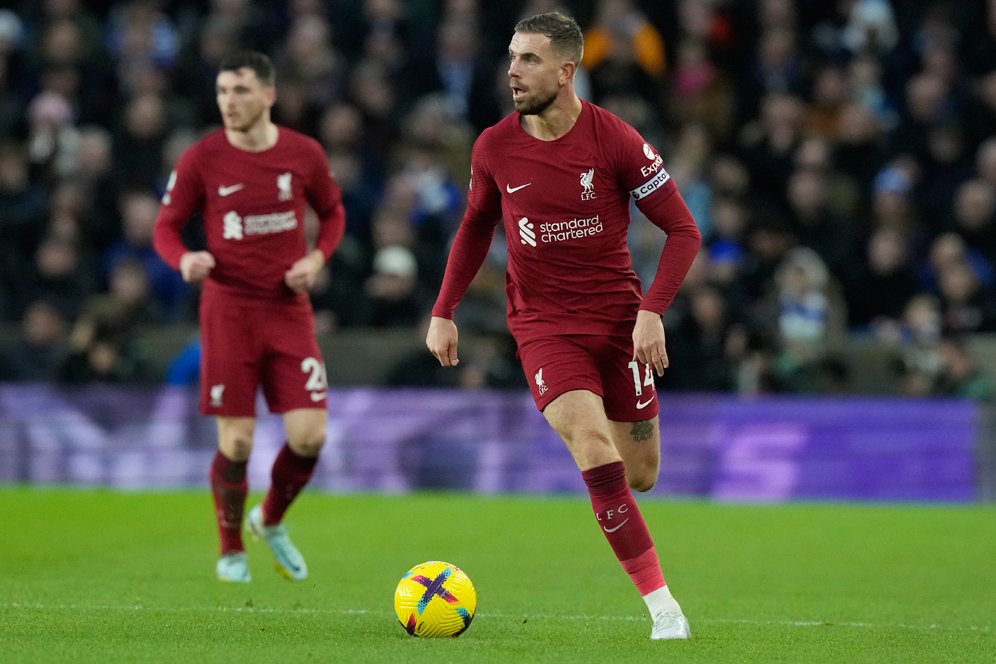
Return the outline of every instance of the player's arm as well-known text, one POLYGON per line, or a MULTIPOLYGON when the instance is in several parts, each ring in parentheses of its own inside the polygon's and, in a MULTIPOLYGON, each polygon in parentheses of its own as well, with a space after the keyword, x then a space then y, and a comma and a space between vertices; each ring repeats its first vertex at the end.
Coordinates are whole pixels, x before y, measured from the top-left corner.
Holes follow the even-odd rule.
POLYGON ((456 307, 485 260, 496 229, 497 221, 487 221, 485 217, 472 214, 469 207, 458 230, 449 254, 440 291, 432 310, 432 315, 426 340, 427 347, 443 367, 456 366, 459 362, 457 351, 458 343, 457 327, 452 319, 456 307))
POLYGON ((661 317, 674 298, 701 245, 701 235, 687 206, 672 182, 670 189, 637 201, 637 206, 650 221, 667 233, 667 239, 659 261, 655 276, 639 308, 633 334, 635 356, 638 361, 653 364, 658 374, 662 375, 669 362, 666 350, 664 329, 661 317))
POLYGON ((653 281, 647 289, 638 311, 633 333, 635 359, 641 362, 652 364, 660 376, 669 363, 665 342, 665 335, 661 316, 673 300, 701 244, 701 236, 693 218, 675 184, 665 169, 660 155, 630 126, 620 126, 620 140, 613 145, 619 181, 632 194, 637 206, 650 221, 668 234, 653 281))
POLYGON ((481 158, 480 139, 473 149, 471 186, 468 195, 468 206, 455 237, 449 254, 440 291, 432 310, 432 315, 426 339, 427 347, 443 367, 456 366, 459 362, 457 351, 458 343, 458 330, 452 319, 455 309, 486 258, 500 217, 500 193, 481 158))
POLYGON ((189 150, 181 158, 171 175, 156 219, 153 236, 153 245, 156 251, 165 262, 180 272, 184 280, 191 283, 197 283, 204 280, 215 266, 214 256, 206 251, 191 251, 182 242, 181 233, 195 211, 203 204, 203 187, 197 172, 195 158, 189 150))
POLYGON ((329 170, 325 156, 318 144, 311 144, 314 153, 311 160, 314 164, 306 186, 306 194, 309 204, 318 216, 319 228, 315 248, 299 259, 285 272, 285 282, 289 288, 295 292, 303 292, 309 290, 314 284, 320 271, 343 239, 345 228, 345 210, 342 203, 341 190, 329 170))

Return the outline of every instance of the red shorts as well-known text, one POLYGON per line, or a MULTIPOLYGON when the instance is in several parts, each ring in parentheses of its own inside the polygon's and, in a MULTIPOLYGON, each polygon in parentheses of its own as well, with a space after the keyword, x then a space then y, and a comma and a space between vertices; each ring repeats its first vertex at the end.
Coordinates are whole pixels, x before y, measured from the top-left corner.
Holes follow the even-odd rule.
POLYGON ((269 410, 274 413, 283 413, 295 408, 326 408, 327 382, 324 363, 317 343, 313 314, 309 301, 279 303, 237 300, 204 290, 200 306, 200 324, 202 348, 200 390, 200 409, 203 414, 237 417, 254 417, 257 388, 261 385, 269 410))
POLYGON ((613 421, 632 422, 652 419, 659 412, 653 374, 650 365, 633 360, 632 338, 619 336, 581 335, 566 335, 532 340, 519 347, 518 354, 535 402, 540 412, 557 397, 569 391, 581 389, 590 391, 602 397, 608 418, 613 421))

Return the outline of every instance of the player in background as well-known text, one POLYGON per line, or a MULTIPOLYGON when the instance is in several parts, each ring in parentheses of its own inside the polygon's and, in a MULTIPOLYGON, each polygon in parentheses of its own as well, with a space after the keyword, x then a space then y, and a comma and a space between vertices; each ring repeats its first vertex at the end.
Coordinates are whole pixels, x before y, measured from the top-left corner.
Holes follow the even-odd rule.
POLYGON ((267 55, 245 51, 222 62, 216 81, 216 96, 224 128, 205 137, 183 154, 171 176, 156 223, 154 240, 156 251, 190 283, 203 283, 199 312, 202 342, 200 411, 217 419, 218 448, 209 472, 222 551, 215 572, 222 581, 249 582, 250 576, 241 530, 248 489, 246 470, 253 443, 256 391, 261 386, 271 413, 281 413, 287 439, 272 465, 270 488, 263 503, 250 510, 247 520, 253 533, 267 542, 281 574, 296 581, 307 577, 306 563, 281 524, 287 508, 311 478, 327 433, 327 384, 324 364, 317 341, 308 291, 344 234, 345 222, 340 190, 330 173, 325 155, 318 142, 272 122, 271 109, 276 99, 274 69, 267 55), (203 214, 207 250, 191 251, 181 242, 181 230, 198 210, 203 214), (315 249, 307 250, 304 223, 308 204, 317 214, 320 224, 315 249))
POLYGON ((656 483, 660 454, 657 398, 652 370, 661 375, 668 364, 662 315, 675 295, 701 243, 700 232, 656 151, 620 118, 576 96, 573 81, 583 50, 583 35, 573 18, 550 12, 519 21, 510 43, 508 76, 516 111, 481 134, 474 145, 468 205, 453 244, 427 335, 427 347, 445 368, 458 364, 458 334, 452 314, 486 256, 498 222, 503 221, 508 249, 506 284, 508 324, 537 407, 566 444, 586 484, 599 527, 648 606, 653 622, 651 639, 681 639, 690 637, 689 624, 666 584, 654 544, 630 488, 646 492, 656 483), (627 243, 630 198, 650 220, 668 234, 654 281, 645 294, 633 269, 627 243))

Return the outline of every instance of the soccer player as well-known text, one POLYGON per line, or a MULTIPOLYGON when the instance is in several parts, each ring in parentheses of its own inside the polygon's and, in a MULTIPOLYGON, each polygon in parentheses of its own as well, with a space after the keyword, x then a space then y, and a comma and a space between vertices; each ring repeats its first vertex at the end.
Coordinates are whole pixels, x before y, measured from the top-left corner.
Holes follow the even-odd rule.
POLYGON ((154 247, 189 283, 204 283, 199 307, 202 341, 200 411, 217 419, 218 448, 209 471, 222 552, 215 573, 222 581, 249 582, 250 574, 241 533, 247 490, 246 469, 253 443, 256 390, 261 385, 270 411, 282 414, 287 440, 273 462, 270 487, 263 503, 250 510, 247 520, 253 533, 267 542, 281 574, 296 581, 307 577, 307 565, 281 524, 286 510, 311 478, 327 433, 327 386, 324 362, 318 345, 308 290, 344 234, 345 218, 339 187, 330 174, 326 157, 318 142, 272 122, 271 111, 276 99, 274 69, 267 55, 245 51, 222 62, 216 81, 216 96, 224 128, 205 137, 183 154, 169 180, 156 223, 154 247), (181 241, 181 231, 197 210, 203 214, 207 250, 189 250, 181 241), (321 222, 314 249, 307 250, 304 223, 308 204, 321 222))
POLYGON ((659 465, 658 403, 652 370, 661 375, 668 363, 661 315, 674 297, 702 241, 693 219, 657 153, 632 127, 605 110, 578 98, 572 82, 583 52, 583 36, 575 20, 558 13, 546 13, 519 21, 510 43, 508 76, 516 111, 482 133, 473 147, 468 205, 452 247, 426 339, 427 347, 445 368, 458 364, 458 331, 451 317, 485 257, 500 219, 504 224, 508 250, 506 285, 508 323, 536 405, 568 447, 587 486, 598 525, 646 603, 653 620, 651 639, 689 638, 689 624, 665 582, 655 547, 630 488, 646 492, 656 483, 659 465), (644 295, 633 269, 627 243, 630 198, 668 236, 653 283, 644 295))

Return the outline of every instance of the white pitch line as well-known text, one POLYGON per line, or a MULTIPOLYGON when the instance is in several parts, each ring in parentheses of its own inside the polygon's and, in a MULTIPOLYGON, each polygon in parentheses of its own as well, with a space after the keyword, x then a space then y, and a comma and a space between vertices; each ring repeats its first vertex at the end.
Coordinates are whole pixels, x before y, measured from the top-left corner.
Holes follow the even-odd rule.
MULTIPOLYGON (((77 611, 188 612, 206 613, 315 614, 362 615, 389 614, 389 609, 379 610, 342 608, 337 609, 257 607, 160 607, 141 605, 100 605, 21 603, 0 603, 0 609, 68 611, 77 611)), ((697 624, 726 624, 783 627, 847 627, 867 629, 894 629, 935 631, 964 631, 990 633, 994 631, 991 626, 981 625, 956 626, 939 624, 879 623, 856 621, 806 620, 760 620, 725 618, 701 618, 693 621, 697 624)), ((608 621, 641 622, 650 620, 644 616, 628 616, 565 614, 512 614, 497 612, 484 612, 477 615, 503 620, 523 620, 608 621)))

